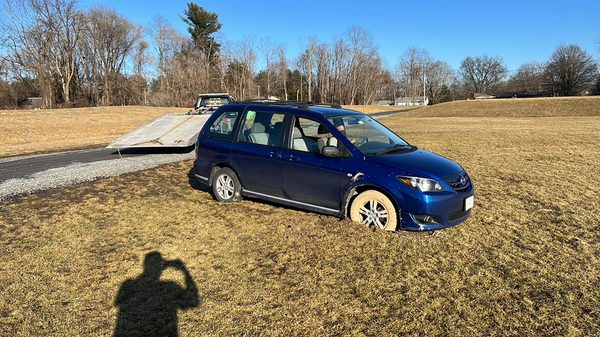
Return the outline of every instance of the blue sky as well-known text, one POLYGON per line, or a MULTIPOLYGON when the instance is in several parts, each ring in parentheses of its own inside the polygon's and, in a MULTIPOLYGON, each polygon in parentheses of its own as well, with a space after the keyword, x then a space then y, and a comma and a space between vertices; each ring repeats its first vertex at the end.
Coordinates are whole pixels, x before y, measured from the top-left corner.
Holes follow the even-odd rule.
MULTIPOLYGON (((315 36, 321 41, 329 42, 343 34, 350 26, 357 25, 369 31, 387 65, 393 67, 402 53, 409 47, 414 46, 428 50, 433 57, 444 60, 456 69, 465 57, 485 54, 502 57, 511 72, 515 70, 523 63, 534 61, 545 62, 557 46, 563 43, 576 43, 592 54, 596 59, 600 58, 600 0, 544 1, 383 1, 378 0, 362 1, 319 1, 307 0, 283 1, 242 1, 212 0, 195 2, 210 11, 218 13, 222 26, 219 37, 231 41, 237 41, 247 37, 254 37, 256 41, 268 37, 287 46, 289 58, 297 56, 308 37, 315 36)), ((83 8, 98 4, 113 8, 136 24, 147 25, 155 15, 162 15, 180 32, 186 34, 186 26, 179 17, 185 9, 187 1, 155 1, 79 0, 83 8)))

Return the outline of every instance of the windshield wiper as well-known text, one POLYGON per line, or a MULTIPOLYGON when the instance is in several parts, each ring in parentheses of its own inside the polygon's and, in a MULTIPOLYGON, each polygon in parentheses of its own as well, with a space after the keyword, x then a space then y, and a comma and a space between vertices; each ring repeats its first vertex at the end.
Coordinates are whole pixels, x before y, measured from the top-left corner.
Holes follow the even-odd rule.
POLYGON ((405 151, 410 150, 414 147, 413 146, 406 144, 396 144, 394 145, 389 147, 379 152, 378 152, 374 154, 379 155, 397 152, 403 152, 405 151))

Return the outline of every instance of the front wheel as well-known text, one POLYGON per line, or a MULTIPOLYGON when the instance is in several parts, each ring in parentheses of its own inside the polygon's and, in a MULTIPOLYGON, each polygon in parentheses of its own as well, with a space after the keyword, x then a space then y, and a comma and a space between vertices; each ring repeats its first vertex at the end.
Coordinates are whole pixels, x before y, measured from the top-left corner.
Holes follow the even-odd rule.
POLYGON ((368 190, 358 195, 351 204, 350 213, 351 220, 357 222, 373 227, 390 231, 395 231, 397 226, 397 212, 392 202, 381 192, 373 190, 368 190))
POLYGON ((227 168, 219 168, 214 172, 212 182, 212 189, 215 199, 221 202, 232 202, 237 201, 241 199, 241 185, 239 180, 237 176, 231 169, 227 168))

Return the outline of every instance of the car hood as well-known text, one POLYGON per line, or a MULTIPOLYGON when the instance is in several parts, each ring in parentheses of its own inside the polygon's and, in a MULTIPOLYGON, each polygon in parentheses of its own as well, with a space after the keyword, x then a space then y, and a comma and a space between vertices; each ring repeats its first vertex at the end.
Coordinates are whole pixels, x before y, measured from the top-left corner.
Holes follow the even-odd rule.
POLYGON ((399 172, 399 174, 414 175, 429 178, 445 179, 454 176, 464 170, 461 166, 453 161, 431 152, 420 149, 409 152, 386 154, 373 157, 377 163, 387 166, 399 172))

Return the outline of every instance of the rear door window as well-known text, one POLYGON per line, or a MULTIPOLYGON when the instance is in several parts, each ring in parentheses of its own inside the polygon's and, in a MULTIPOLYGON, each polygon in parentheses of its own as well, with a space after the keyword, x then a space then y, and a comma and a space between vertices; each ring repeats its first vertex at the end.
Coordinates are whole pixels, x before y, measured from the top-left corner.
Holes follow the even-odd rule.
POLYGON ((274 146, 281 146, 281 136, 284 124, 285 114, 279 113, 248 110, 245 115, 243 122, 239 139, 242 142, 252 143, 261 145, 274 146))
POLYGON ((239 114, 237 111, 225 111, 215 120, 208 130, 208 134, 210 137, 226 139, 233 139, 233 133, 236 121, 239 114))

